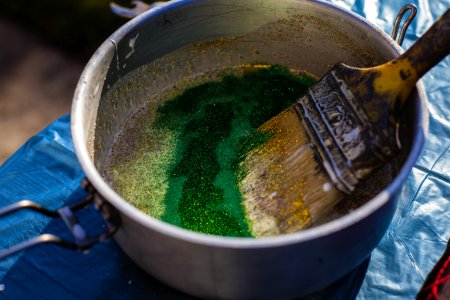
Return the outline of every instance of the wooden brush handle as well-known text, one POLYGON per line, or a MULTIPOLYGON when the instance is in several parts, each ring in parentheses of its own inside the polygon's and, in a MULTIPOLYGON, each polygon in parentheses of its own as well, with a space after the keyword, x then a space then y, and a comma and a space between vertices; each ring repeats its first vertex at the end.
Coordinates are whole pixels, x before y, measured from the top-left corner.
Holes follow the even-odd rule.
MULTIPOLYGON (((404 54, 395 59, 377 67, 362 69, 363 76, 362 81, 369 80, 371 76, 376 75, 372 85, 376 94, 383 95, 381 103, 384 101, 389 104, 391 110, 396 111, 401 108, 418 81, 422 76, 450 53, 450 8, 423 34, 404 54)), ((370 107, 366 107, 366 111, 371 111, 381 104, 376 101, 372 101, 373 105, 368 102, 370 107)), ((378 118, 371 118, 374 123, 378 122, 378 118)), ((348 80, 352 80, 349 76, 348 80)))
POLYGON ((414 79, 417 81, 420 78, 429 70, 437 64, 450 53, 450 9, 448 9, 438 20, 437 22, 433 24, 417 42, 402 55, 397 60, 399 61, 408 59, 412 67, 417 73, 414 79))

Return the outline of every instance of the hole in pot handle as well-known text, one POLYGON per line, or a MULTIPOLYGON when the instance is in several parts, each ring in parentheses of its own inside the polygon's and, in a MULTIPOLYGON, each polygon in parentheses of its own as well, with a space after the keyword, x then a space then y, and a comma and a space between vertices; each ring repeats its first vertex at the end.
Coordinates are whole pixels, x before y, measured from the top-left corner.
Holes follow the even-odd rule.
POLYGON ((130 1, 133 6, 132 8, 128 8, 120 5, 114 2, 110 2, 110 7, 113 13, 117 15, 122 17, 131 19, 137 16, 150 9, 158 6, 166 2, 162 1, 158 1, 151 3, 153 4, 148 4, 142 1, 130 1))
POLYGON ((416 6, 412 4, 405 4, 401 9, 397 15, 391 35, 392 39, 394 40, 401 46, 404 40, 405 35, 408 28, 411 23, 415 17, 417 10, 416 6), (400 32, 399 33, 400 25, 400 24, 404 16, 409 10, 409 14, 402 27, 401 28, 400 32))
POLYGON ((34 202, 27 200, 23 200, 0 209, 0 218, 23 209, 28 209, 52 218, 61 218, 69 229, 74 239, 73 241, 69 241, 52 234, 45 233, 26 241, 20 243, 9 248, 0 251, 0 259, 2 259, 34 246, 45 243, 52 243, 68 249, 83 251, 89 250, 96 243, 106 240, 115 234, 120 224, 120 219, 117 211, 100 196, 85 178, 81 184, 88 193, 88 196, 80 202, 69 206, 65 206, 57 210, 49 210, 34 202), (89 236, 83 228, 75 215, 76 212, 91 205, 92 203, 96 209, 102 214, 104 221, 107 226, 106 231, 95 236, 89 236))

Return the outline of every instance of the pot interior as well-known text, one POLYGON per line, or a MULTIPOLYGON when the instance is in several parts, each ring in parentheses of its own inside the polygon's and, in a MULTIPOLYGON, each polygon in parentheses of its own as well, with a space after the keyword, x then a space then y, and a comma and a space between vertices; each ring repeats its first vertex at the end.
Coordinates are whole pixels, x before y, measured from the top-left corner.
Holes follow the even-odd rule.
MULTIPOLYGON (((382 34, 353 16, 337 11, 329 5, 307 1, 257 1, 251 0, 234 4, 229 1, 186 1, 176 2, 138 17, 126 25, 110 38, 93 59, 96 63, 94 82, 87 83, 87 88, 91 95, 90 103, 86 104, 85 141, 96 168, 110 185, 114 187, 114 176, 128 177, 127 173, 119 174, 108 173, 108 165, 130 161, 143 140, 142 129, 155 118, 156 111, 171 97, 184 89, 197 83, 220 78, 224 73, 243 65, 252 64, 281 65, 293 70, 301 70, 320 77, 337 62, 359 67, 374 66, 393 58, 399 52, 382 34)), ((413 139, 412 125, 417 121, 417 107, 419 102, 415 92, 405 111, 400 133, 403 145, 402 152, 398 159, 387 165, 359 187, 358 191, 337 207, 330 219, 339 217, 367 202, 388 185, 407 156, 413 139)))

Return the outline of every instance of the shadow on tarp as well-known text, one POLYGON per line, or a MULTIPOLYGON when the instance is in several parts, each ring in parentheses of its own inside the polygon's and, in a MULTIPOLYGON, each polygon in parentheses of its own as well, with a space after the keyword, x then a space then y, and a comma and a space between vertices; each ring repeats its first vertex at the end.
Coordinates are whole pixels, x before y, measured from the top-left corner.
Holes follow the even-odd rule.
MULTIPOLYGON (((36 299, 126 299, 190 299, 188 296, 174 290, 161 283, 146 273, 127 257, 114 240, 111 239, 96 245, 87 253, 83 253, 59 247, 52 244, 39 245, 24 252, 4 276, 1 282, 4 286, 4 291, 0 293, 0 298, 13 299, 26 299, 32 297, 36 299)), ((77 217, 89 233, 95 234, 102 226, 101 215, 91 206, 76 213, 77 217)), ((47 225, 43 232, 55 234, 70 241, 71 238, 67 228, 63 221, 55 219, 47 225)), ((69 203, 81 200, 86 194, 80 187, 71 198, 76 200, 69 203)))
MULTIPOLYGON (((0 298, 13 299, 25 299, 31 296, 36 299, 138 299, 171 299, 178 300, 194 298, 173 289, 155 279, 146 273, 127 257, 114 240, 108 240, 97 245, 87 254, 64 249, 53 245, 42 245, 26 251, 3 278, 2 283, 5 287, 4 291, 0 293, 0 298)), ((360 266, 340 280, 321 291, 302 298, 306 300, 345 299, 355 299, 365 275, 369 262, 369 258, 360 266)), ((66 230, 62 221, 54 220, 48 225, 44 232, 60 233, 66 230)), ((80 219, 98 218, 97 213, 93 211, 85 213, 80 219)))

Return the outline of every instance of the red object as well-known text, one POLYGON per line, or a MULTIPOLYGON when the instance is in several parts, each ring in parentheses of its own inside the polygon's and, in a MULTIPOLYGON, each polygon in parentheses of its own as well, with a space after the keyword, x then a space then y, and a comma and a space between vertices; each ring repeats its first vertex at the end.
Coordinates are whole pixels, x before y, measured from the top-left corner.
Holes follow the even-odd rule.
POLYGON ((417 296, 416 300, 446 300, 450 299, 450 240, 448 244, 446 250, 440 259, 427 277, 424 284, 421 289, 417 296))

